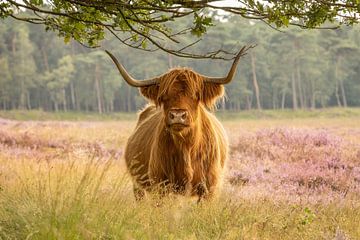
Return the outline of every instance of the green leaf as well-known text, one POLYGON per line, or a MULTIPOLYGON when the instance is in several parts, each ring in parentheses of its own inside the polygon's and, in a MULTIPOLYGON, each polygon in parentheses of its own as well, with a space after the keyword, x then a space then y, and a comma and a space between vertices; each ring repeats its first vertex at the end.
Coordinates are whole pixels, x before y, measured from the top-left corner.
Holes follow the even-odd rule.
POLYGON ((66 35, 65 37, 64 35, 64 41, 66 44, 70 42, 71 38, 71 36, 70 35, 66 35))

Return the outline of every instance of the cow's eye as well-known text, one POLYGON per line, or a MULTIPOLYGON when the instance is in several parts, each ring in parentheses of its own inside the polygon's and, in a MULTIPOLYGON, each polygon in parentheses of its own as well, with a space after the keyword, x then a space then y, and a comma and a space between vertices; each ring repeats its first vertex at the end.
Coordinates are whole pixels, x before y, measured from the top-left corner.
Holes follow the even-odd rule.
POLYGON ((200 93, 196 93, 195 100, 199 101, 200 99, 200 93))
POLYGON ((160 98, 160 102, 165 102, 169 100, 170 99, 166 96, 161 96, 160 98))

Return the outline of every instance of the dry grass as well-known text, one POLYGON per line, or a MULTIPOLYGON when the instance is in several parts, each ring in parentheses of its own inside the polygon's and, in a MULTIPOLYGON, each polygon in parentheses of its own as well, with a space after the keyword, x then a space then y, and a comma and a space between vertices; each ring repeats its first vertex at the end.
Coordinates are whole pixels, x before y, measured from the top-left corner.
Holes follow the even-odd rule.
POLYGON ((129 178, 126 173, 122 157, 124 145, 135 124, 131 121, 107 122, 66 122, 0 121, 0 239, 360 239, 360 133, 359 118, 344 118, 339 119, 321 118, 224 121, 231 143, 231 154, 221 196, 213 202, 197 205, 193 199, 175 197, 159 200, 155 196, 137 204, 133 198, 129 178))

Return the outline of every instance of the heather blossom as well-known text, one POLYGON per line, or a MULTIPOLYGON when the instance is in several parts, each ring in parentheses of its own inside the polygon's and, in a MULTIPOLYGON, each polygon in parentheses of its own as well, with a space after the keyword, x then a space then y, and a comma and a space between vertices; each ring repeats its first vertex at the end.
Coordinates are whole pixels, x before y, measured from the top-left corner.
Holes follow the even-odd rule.
POLYGON ((275 129, 262 129, 254 133, 236 134, 232 133, 232 153, 229 165, 229 173, 228 178, 231 185, 241 185, 243 189, 257 192, 256 196, 260 197, 269 196, 279 198, 283 197, 284 200, 292 200, 297 201, 299 195, 315 201, 345 196, 349 193, 360 195, 359 180, 359 167, 354 166, 354 156, 348 154, 354 146, 340 137, 331 133, 326 129, 306 129, 284 128, 277 128, 275 129), (322 198, 323 195, 328 195, 330 198, 322 198), (248 184, 248 188, 243 186, 248 184))

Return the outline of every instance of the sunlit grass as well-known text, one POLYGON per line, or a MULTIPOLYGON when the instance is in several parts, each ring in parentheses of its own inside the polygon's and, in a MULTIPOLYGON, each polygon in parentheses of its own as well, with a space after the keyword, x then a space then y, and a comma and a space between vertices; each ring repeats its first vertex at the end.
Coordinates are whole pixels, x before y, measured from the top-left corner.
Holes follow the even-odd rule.
POLYGON ((182 198, 148 199, 137 204, 133 199, 128 178, 123 173, 123 168, 114 160, 92 159, 87 162, 65 159, 61 161, 40 163, 33 160, 20 159, 5 160, 2 155, 0 160, 1 166, 8 169, 2 175, 0 211, 0 238, 6 239, 193 239, 333 239, 337 233, 358 239, 360 235, 358 221, 360 214, 360 207, 358 203, 345 201, 319 205, 288 204, 283 202, 275 202, 270 199, 259 199, 254 201, 235 198, 225 191, 221 197, 213 202, 197 205, 194 200, 182 198))
MULTIPOLYGON (((334 108, 295 110, 290 109, 278 110, 243 110, 238 112, 224 111, 220 109, 215 114, 222 120, 238 120, 251 119, 249 120, 258 119, 284 119, 288 120, 290 119, 323 118, 329 118, 333 119, 338 118, 345 118, 360 117, 360 108, 354 108, 334 108)), ((42 121, 46 120, 61 121, 116 121, 121 120, 132 121, 136 119, 136 113, 109 113, 99 114, 95 112, 75 112, 71 111, 65 112, 60 111, 58 112, 48 112, 40 110, 12 110, 10 111, 0 111, 0 118, 26 121, 29 120, 37 120, 42 121)))
POLYGON ((152 196, 139 203, 134 200, 131 181, 126 172, 122 155, 126 140, 135 125, 134 121, 72 122, 2 121, 0 131, 0 239, 360 239, 360 127, 354 116, 341 118, 269 119, 254 120, 246 119, 222 121, 229 135, 231 152, 221 194, 212 202, 196 203, 196 199, 172 196, 162 199, 152 196))
POLYGON ((103 121, 126 120, 136 120, 136 114, 132 113, 108 113, 100 114, 96 112, 79 112, 69 111, 65 112, 61 111, 57 112, 48 112, 40 110, 30 110, 32 111, 24 110, 12 110, 8 111, 0 111, 0 118, 5 118, 9 119, 25 121, 30 120, 37 120, 42 121, 46 120, 59 121, 103 121))

